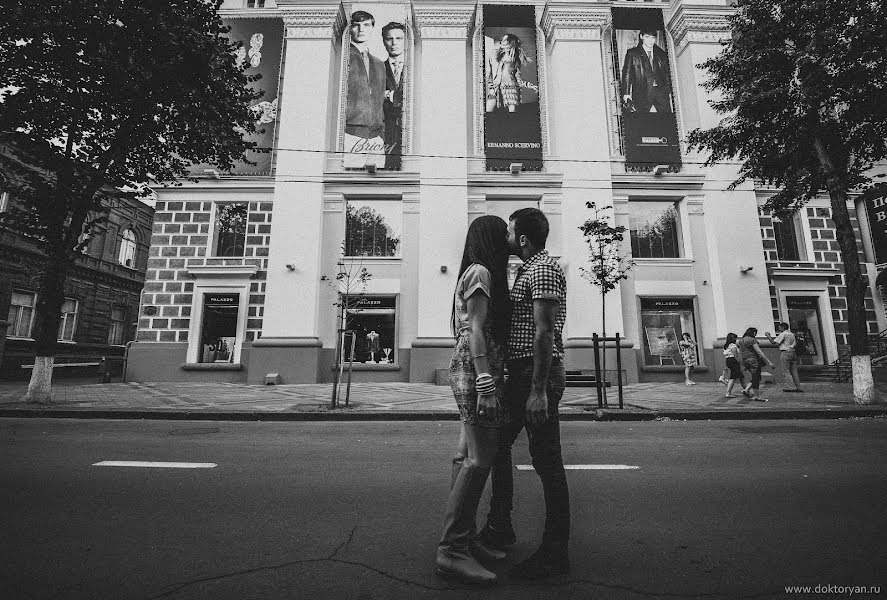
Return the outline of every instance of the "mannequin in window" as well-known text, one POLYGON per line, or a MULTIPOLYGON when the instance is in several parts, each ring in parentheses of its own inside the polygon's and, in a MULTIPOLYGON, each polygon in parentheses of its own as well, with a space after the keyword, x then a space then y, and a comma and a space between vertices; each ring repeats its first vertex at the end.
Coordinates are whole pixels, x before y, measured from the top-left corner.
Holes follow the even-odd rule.
POLYGON ((367 342, 370 355, 370 362, 377 362, 375 355, 380 352, 380 346, 379 335, 373 328, 367 335, 367 342))

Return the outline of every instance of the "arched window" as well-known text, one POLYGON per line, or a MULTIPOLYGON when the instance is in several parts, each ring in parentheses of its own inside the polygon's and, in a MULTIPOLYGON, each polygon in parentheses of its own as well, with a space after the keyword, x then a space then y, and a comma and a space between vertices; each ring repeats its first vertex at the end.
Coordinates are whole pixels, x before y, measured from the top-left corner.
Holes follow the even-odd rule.
POLYGON ((118 260, 120 264, 130 268, 135 268, 136 237, 132 229, 126 229, 123 233, 118 260))

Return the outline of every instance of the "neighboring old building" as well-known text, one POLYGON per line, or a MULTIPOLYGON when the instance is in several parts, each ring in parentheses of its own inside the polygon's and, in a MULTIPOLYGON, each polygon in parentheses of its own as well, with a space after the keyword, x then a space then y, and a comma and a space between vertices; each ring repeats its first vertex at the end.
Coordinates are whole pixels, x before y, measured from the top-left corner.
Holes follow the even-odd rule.
MULTIPOLYGON (((592 335, 601 331, 601 296, 580 274, 588 251, 578 226, 591 216, 585 202, 614 207, 615 222, 630 229, 623 250, 637 261, 628 279, 607 297, 607 333, 623 335, 623 366, 630 381, 680 380, 682 365, 676 341, 686 331, 698 342, 700 370, 715 378, 724 363, 720 349, 727 332, 772 331, 774 319, 801 325, 810 351, 802 360, 815 365, 835 361, 846 344, 846 295, 827 198, 816 199, 790 223, 776 224, 758 209, 770 191, 748 182, 731 190, 738 166, 727 162, 708 168, 680 142, 690 130, 717 124, 697 65, 720 52, 733 2, 721 0, 623 2, 514 1, 507 3, 419 1, 344 3, 329 1, 227 2, 222 10, 233 37, 245 43, 238 58, 248 62, 266 93, 255 113, 274 152, 223 176, 201 166, 199 183, 157 189, 157 209, 137 338, 130 351, 128 376, 133 380, 262 382, 273 372, 285 383, 329 381, 337 340, 336 293, 322 277, 335 277, 340 259, 346 268, 366 267, 372 275, 360 308, 349 312, 347 326, 357 333, 356 380, 430 382, 448 365, 453 342, 448 323, 467 225, 481 214, 509 215, 521 207, 536 206, 548 216, 552 229, 547 248, 564 267, 569 289, 565 338, 568 369, 592 369, 592 335), (350 15, 361 9, 376 19, 368 41, 351 37, 350 15)), ((874 286, 878 270, 864 208, 853 205, 864 268, 874 286)), ((874 333, 887 328, 883 302, 867 299, 868 329, 874 333)))
MULTIPOLYGON (((57 368, 55 376, 97 373, 102 356, 124 356, 127 343, 134 339, 140 294, 144 280, 154 209, 141 201, 120 197, 114 202, 104 234, 94 235, 82 255, 70 269, 65 282, 65 301, 59 329, 56 365, 75 364, 81 366, 57 368)), ((7 337, 0 367, 0 377, 7 379, 23 379, 29 377, 34 354, 34 341, 32 337, 37 299, 38 280, 42 259, 39 248, 26 238, 7 229, 0 229, 0 278, 4 283, 5 294, 0 299, 0 310, 5 310, 10 324, 6 332, 7 337)), ((16 200, 3 192, 0 212, 7 210, 16 200)), ((122 364, 117 363, 114 369, 119 370, 122 364)))

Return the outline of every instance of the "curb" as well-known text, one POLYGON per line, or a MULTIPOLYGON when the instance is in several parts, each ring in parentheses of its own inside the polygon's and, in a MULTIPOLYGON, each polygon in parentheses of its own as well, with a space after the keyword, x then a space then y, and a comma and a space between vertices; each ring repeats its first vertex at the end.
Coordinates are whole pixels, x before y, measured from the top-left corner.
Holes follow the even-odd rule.
MULTIPOLYGON (((368 411, 364 412, 275 412, 158 410, 51 408, 0 409, 0 418, 55 418, 78 419, 223 421, 243 422, 252 421, 286 422, 417 421, 459 421, 459 414, 454 412, 417 411, 413 412, 368 411)), ((887 416, 887 407, 851 408, 831 409, 784 409, 751 411, 731 409, 713 410, 681 409, 659 410, 638 410, 596 409, 588 411, 561 413, 560 421, 632 422, 662 420, 750 420, 871 418, 887 416)))

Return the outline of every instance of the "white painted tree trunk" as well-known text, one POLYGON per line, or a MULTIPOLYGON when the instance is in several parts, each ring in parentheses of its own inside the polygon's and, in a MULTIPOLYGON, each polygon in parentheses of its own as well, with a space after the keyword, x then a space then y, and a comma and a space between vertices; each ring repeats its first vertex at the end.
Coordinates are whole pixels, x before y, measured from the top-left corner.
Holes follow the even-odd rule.
POLYGON ((51 400, 51 386, 54 357, 38 356, 35 359, 27 394, 25 398, 26 402, 31 403, 48 404, 51 400))
POLYGON ((863 405, 871 404, 875 402, 875 394, 870 355, 855 355, 851 357, 852 361, 852 367, 853 389, 855 403, 863 405))

